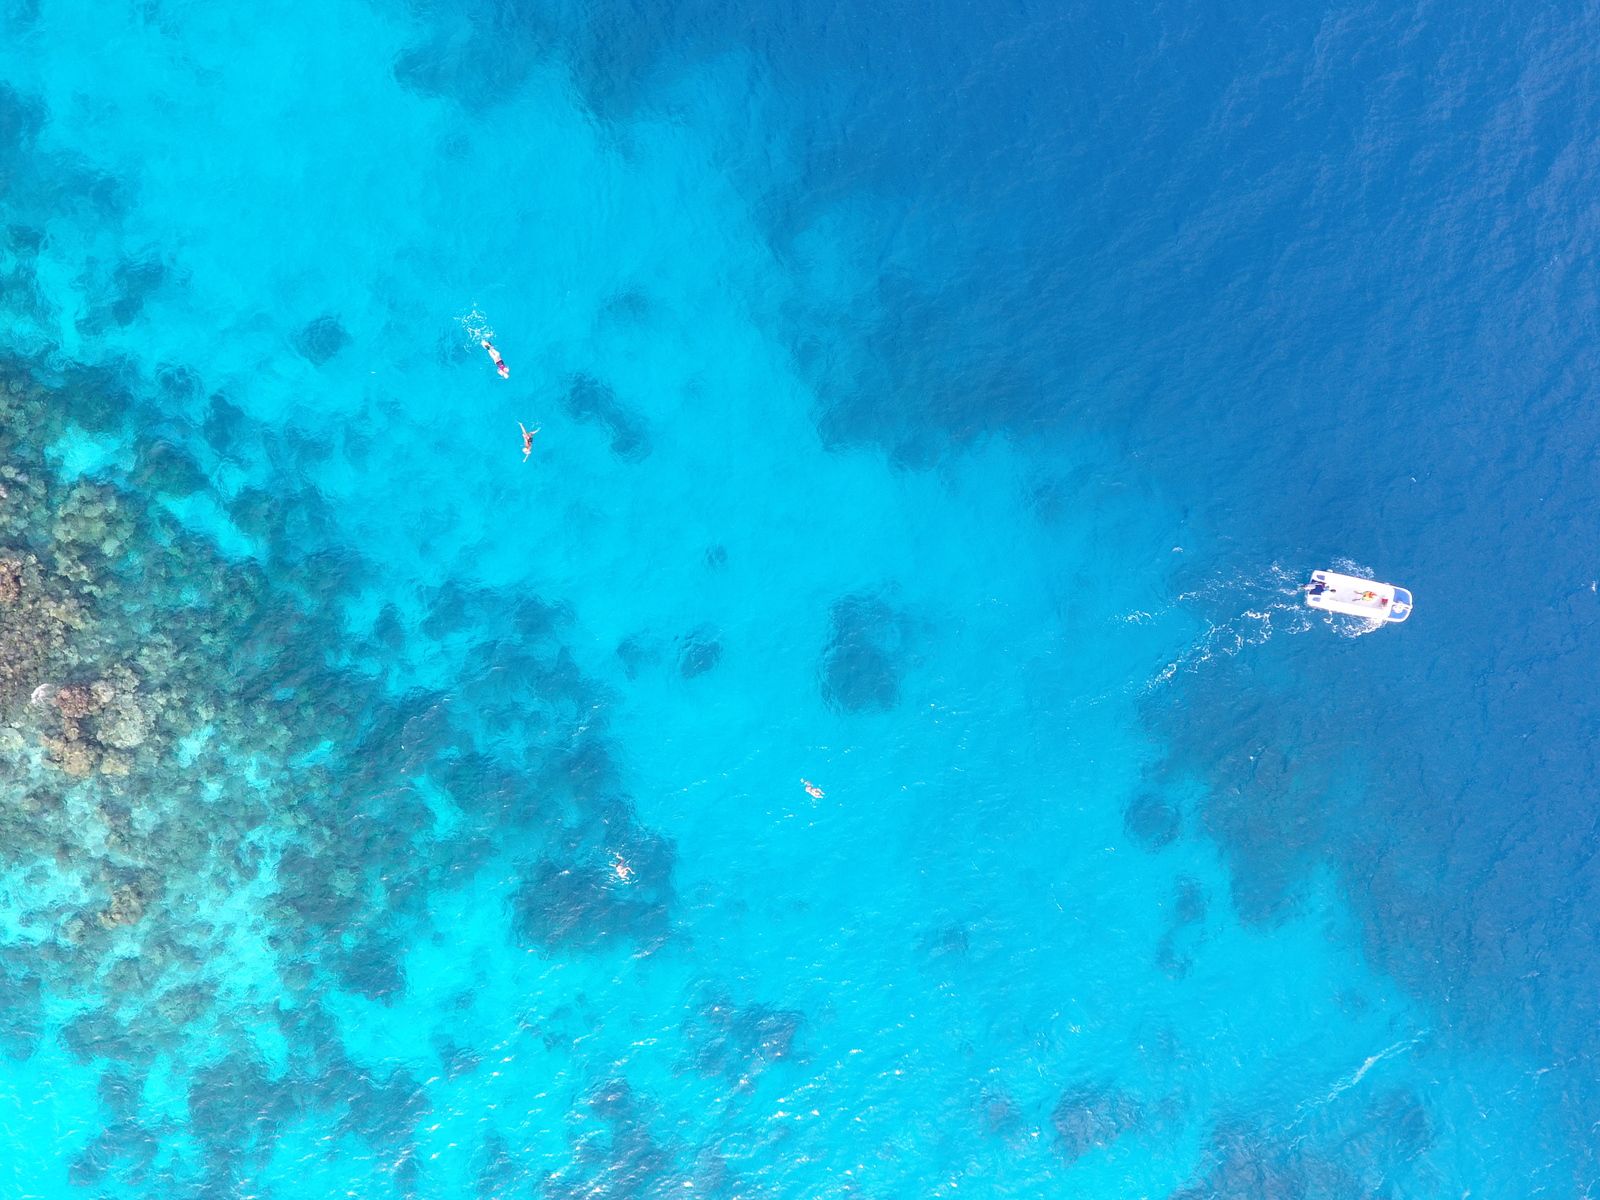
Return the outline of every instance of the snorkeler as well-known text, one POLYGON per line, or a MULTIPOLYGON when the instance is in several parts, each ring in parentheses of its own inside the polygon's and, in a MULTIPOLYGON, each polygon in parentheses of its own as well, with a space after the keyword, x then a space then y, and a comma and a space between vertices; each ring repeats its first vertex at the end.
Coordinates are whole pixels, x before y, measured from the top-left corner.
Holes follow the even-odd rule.
POLYGON ((634 872, 620 853, 614 853, 612 868, 619 880, 624 883, 631 882, 634 872))
POLYGON ((812 799, 817 800, 824 798, 825 792, 819 787, 808 780, 802 779, 801 782, 803 787, 806 792, 812 799))
POLYGON ((540 427, 536 427, 531 431, 519 422, 519 428, 522 432, 523 444, 523 454, 524 462, 528 461, 531 451, 534 436, 540 431, 540 427))
POLYGON ((484 338, 480 343, 492 359, 500 376, 505 379, 509 379, 509 368, 499 351, 488 339, 484 338))

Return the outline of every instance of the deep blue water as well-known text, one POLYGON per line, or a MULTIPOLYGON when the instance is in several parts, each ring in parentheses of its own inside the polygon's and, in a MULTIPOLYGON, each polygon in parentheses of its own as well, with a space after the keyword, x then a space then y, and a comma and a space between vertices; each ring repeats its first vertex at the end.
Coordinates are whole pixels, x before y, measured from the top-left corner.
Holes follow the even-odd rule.
POLYGON ((1232 1196, 1588 1195, 1599 1173, 1600 865, 1596 864, 1596 375, 1600 12, 1519 5, 1276 7, 528 5, 347 0, 266 7, 34 0, 0 14, 0 447, 0 984, 0 1197, 1232 1196), (1409 585, 1419 606, 1408 625, 1374 631, 1308 614, 1295 588, 1328 563, 1409 585), (502 382, 475 340, 487 326, 513 369, 502 382), (516 424, 540 427, 526 464, 516 424))

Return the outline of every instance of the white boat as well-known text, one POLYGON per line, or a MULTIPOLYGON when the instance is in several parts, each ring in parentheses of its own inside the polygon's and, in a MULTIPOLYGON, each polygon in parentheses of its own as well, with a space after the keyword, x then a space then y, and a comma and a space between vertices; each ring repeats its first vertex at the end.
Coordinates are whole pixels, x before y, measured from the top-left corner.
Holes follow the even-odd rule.
POLYGON ((1412 595, 1407 589, 1379 581, 1322 570, 1312 572, 1311 582, 1306 588, 1306 602, 1309 606, 1331 612, 1390 623, 1404 622, 1411 614, 1413 606, 1412 595))

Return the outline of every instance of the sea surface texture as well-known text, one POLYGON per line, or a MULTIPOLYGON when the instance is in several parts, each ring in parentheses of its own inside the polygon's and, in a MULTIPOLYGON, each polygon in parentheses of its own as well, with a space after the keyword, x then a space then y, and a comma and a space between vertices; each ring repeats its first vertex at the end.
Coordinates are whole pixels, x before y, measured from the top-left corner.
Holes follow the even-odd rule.
POLYGON ((1593 3, 1063 3, 398 0, 5 0, 0 19, 0 1189, 5 1200, 703 1200, 968 1196, 1279 1200, 1596 1195, 1600 1181, 1600 858, 1597 854, 1600 12, 1593 3), (1416 616, 1389 629, 1311 613, 1296 589, 1322 565, 1409 585, 1416 616))

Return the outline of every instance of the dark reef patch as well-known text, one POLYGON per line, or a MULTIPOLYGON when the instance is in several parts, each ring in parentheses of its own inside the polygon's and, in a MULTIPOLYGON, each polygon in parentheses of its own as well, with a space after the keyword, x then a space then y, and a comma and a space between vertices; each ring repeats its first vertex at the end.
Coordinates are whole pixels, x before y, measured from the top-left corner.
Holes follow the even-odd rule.
POLYGON ((543 11, 524 6, 506 6, 486 0, 473 0, 458 10, 459 18, 399 52, 391 69, 399 85, 421 96, 449 98, 471 113, 482 113, 516 91, 552 47, 552 34, 543 11))
POLYGON ((1196 880, 1185 876, 1177 880, 1173 908, 1173 919, 1175 924, 1181 926, 1198 925, 1206 919, 1208 906, 1204 890, 1196 880))
POLYGON ((378 936, 360 936, 354 943, 337 954, 334 961, 340 985, 345 991, 391 1005, 404 992, 406 981, 402 946, 393 940, 378 936))
POLYGON ((158 258, 151 256, 135 258, 131 257, 122 259, 113 270, 112 281, 116 294, 109 313, 118 325, 125 326, 141 313, 147 301, 167 281, 169 274, 168 267, 158 258))
POLYGON ((207 412, 202 425, 202 433, 211 449, 220 455, 226 455, 237 448, 245 435, 248 425, 245 413, 220 393, 210 396, 207 412))
POLYGON ((452 1081, 463 1078, 476 1072, 482 1064, 484 1057, 470 1046, 458 1045, 443 1038, 435 1037, 435 1047, 444 1069, 446 1078, 452 1081))
POLYGON ((0 267, 0 293, 5 296, 7 309, 15 317, 24 316, 41 325, 53 319, 55 310, 40 284, 36 272, 30 264, 18 262, 7 268, 0 267))
POLYGON ((656 311, 656 306, 646 292, 635 287, 622 289, 610 297, 601 307, 600 316, 603 321, 635 325, 640 324, 650 319, 656 311))
POLYGON ((1126 834, 1146 849, 1159 850, 1169 845, 1180 836, 1182 829, 1182 812, 1175 803, 1155 793, 1147 792, 1136 796, 1125 809, 1123 825, 1126 834))
POLYGON ((22 94, 8 84, 0 83, 0 172, 8 171, 15 159, 31 151, 48 118, 48 110, 42 99, 22 94))
MULTIPOLYGON (((1063 411, 1011 342, 968 348, 971 323, 961 300, 949 293, 929 294, 915 281, 891 276, 880 280, 875 315, 862 334, 858 328, 821 330, 809 326, 793 342, 795 361, 822 401, 817 430, 826 446, 878 445, 886 450, 897 465, 924 469, 993 429, 1023 434, 1044 430, 1063 420, 1063 411)), ((983 314, 983 328, 992 325, 992 313, 983 314)))
POLYGON ((518 938, 525 945, 548 951, 594 949, 625 938, 648 950, 658 946, 668 935, 667 899, 670 894, 662 859, 670 870, 670 851, 661 851, 659 842, 654 856, 638 850, 624 855, 635 873, 633 881, 620 880, 616 872, 603 863, 560 862, 546 858, 528 871, 513 900, 513 925, 518 938))
POLYGON ((806 1020, 802 1012, 759 1004, 739 1005, 721 989, 707 988, 694 1013, 681 1024, 681 1036, 686 1047, 688 1064, 700 1075, 720 1079, 739 1090, 749 1090, 771 1067, 787 1061, 805 1062, 796 1043, 806 1020))
POLYGON ((1367 1136, 1379 1143, 1370 1147, 1353 1147, 1364 1162, 1409 1163, 1416 1161, 1435 1146, 1435 1122, 1425 1104, 1415 1093, 1403 1088, 1393 1088, 1378 1093, 1369 1104, 1365 1129, 1367 1136))
POLYGON ((56 411, 42 414, 40 434, 47 436, 59 434, 65 421, 70 420, 92 432, 108 432, 120 430, 139 406, 133 388, 132 369, 128 363, 114 362, 93 366, 72 365, 63 371, 60 385, 50 394, 56 411))
POLYGON ((44 230, 38 226, 23 224, 10 224, 5 227, 5 249, 23 260, 35 258, 48 240, 44 230))
POLYGON ((295 350, 315 366, 324 365, 344 349, 352 339, 337 316, 326 314, 309 322, 295 335, 293 342, 295 350))
POLYGON ((950 924, 924 934, 918 940, 918 946, 923 955, 934 960, 952 958, 958 959, 965 958, 970 950, 971 938, 969 928, 962 924, 950 924))
POLYGON ((234 525, 247 536, 264 541, 271 541, 275 530, 281 522, 280 501, 264 489, 253 487, 245 487, 238 490, 228 505, 229 516, 234 525))
POLYGON ((713 632, 702 631, 686 638, 679 653, 678 666, 680 675, 686 679, 692 679, 705 674, 716 668, 722 658, 722 644, 713 632))
POLYGON ((75 1187, 86 1188, 100 1182, 115 1168, 128 1183, 136 1185, 143 1182, 161 1147, 166 1128, 148 1129, 135 1120, 123 1118, 108 1124, 73 1159, 68 1168, 68 1181, 75 1187))
POLYGON ((99 1101, 110 1120, 119 1120, 137 1113, 144 1096, 144 1076, 129 1074, 123 1070, 107 1070, 94 1085, 94 1091, 99 1094, 99 1101))
POLYGON ((179 363, 160 363, 155 372, 155 381, 161 397, 167 404, 186 405, 198 399, 204 392, 201 376, 192 367, 179 363))
POLYGON ((123 177, 89 167, 74 157, 57 155, 45 159, 44 164, 51 184, 69 209, 77 211, 87 210, 85 215, 93 220, 105 222, 118 221, 125 216, 131 203, 129 181, 123 177))
POLYGON ((685 1195, 684 1178, 674 1165, 682 1150, 658 1140, 651 1129, 649 1107, 623 1078, 608 1078, 596 1084, 580 1097, 571 1115, 569 1135, 574 1162, 571 1169, 545 1173, 535 1193, 547 1200, 621 1200, 641 1196, 685 1195))
POLYGON ((1216 1132, 1205 1156, 1206 1168, 1200 1179, 1174 1193, 1170 1200, 1213 1200, 1218 1197, 1241 1200, 1335 1200, 1387 1194, 1383 1189, 1372 1190, 1304 1138, 1286 1140, 1239 1125, 1227 1125, 1216 1132))
POLYGON ((823 649, 820 675, 823 698, 830 706, 844 712, 888 712, 898 704, 902 679, 909 664, 909 623, 906 617, 877 596, 857 593, 840 598, 831 608, 829 637, 823 649))
POLYGON ((79 332, 87 336, 97 335, 112 327, 126 327, 142 313, 147 302, 170 278, 169 269, 159 256, 152 253, 144 256, 126 256, 119 260, 106 279, 92 267, 86 269, 80 282, 80 290, 93 298, 88 310, 77 322, 79 332))
POLYGON ((1229 862, 1234 905, 1245 921, 1268 926, 1297 911, 1305 886, 1333 847, 1348 842, 1341 834, 1352 804, 1361 798, 1345 784, 1348 752, 1341 721, 1330 721, 1311 712, 1315 697, 1292 697, 1277 701, 1219 705, 1209 701, 1185 705, 1183 723, 1161 718, 1162 728, 1169 726, 1170 777, 1174 788, 1193 776, 1208 780, 1206 797, 1198 812, 1200 826, 1222 849, 1229 862))
POLYGON ((263 1158, 275 1143, 284 1111, 285 1094, 271 1081, 263 1065, 250 1056, 236 1053, 215 1064, 199 1069, 191 1079, 187 1094, 188 1129, 210 1149, 228 1154, 243 1152, 263 1158))
POLYGON ((193 457, 177 445, 164 439, 141 439, 136 448, 136 465, 133 478, 136 485, 142 489, 183 497, 209 489, 209 478, 193 457))
POLYGON ((474 1180, 474 1191, 479 1200, 495 1200, 508 1195, 525 1181, 527 1172, 520 1164, 503 1138, 492 1130, 485 1136, 480 1157, 481 1164, 474 1180))
POLYGON ((986 1136, 998 1139, 1014 1150, 1023 1149, 1029 1140, 1030 1127, 1022 1108, 1009 1093, 992 1088, 984 1090, 977 1102, 980 1127, 986 1136))
POLYGON ((659 659, 660 651, 649 634, 639 634, 625 637, 616 645, 615 654, 623 668, 625 676, 630 680, 636 679, 642 670, 659 659))
POLYGON ((354 1134, 380 1152, 393 1152, 410 1147, 418 1123, 431 1111, 431 1105, 419 1082, 404 1069, 392 1071, 382 1082, 368 1075, 361 1076, 359 1084, 348 1097, 348 1110, 339 1127, 341 1131, 354 1134))
POLYGON ((639 461, 650 455, 651 445, 647 428, 642 419, 620 402, 611 386, 587 374, 579 373, 571 378, 563 398, 564 410, 576 421, 601 425, 610 435, 612 452, 625 461, 639 461))
POLYGON ((1180 877, 1176 882, 1174 894, 1169 907, 1170 918, 1157 950, 1157 966, 1171 978, 1181 978, 1187 975, 1197 948, 1204 935, 1203 927, 1209 909, 1205 892, 1199 882, 1189 877, 1180 877))
POLYGON ((1069 1164, 1090 1152, 1110 1145, 1123 1135, 1140 1127, 1144 1120, 1143 1108, 1131 1094, 1112 1084, 1078 1086, 1064 1093, 1053 1111, 1051 1121, 1056 1135, 1055 1148, 1069 1164))
POLYGON ((0 1023, 0 1045, 12 1061, 26 1061, 35 1053, 43 1033, 43 1014, 41 1010, 42 984, 37 975, 26 971, 15 974, 0 973, 0 1010, 5 1014, 0 1023))

